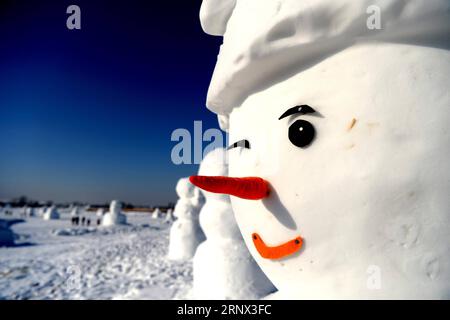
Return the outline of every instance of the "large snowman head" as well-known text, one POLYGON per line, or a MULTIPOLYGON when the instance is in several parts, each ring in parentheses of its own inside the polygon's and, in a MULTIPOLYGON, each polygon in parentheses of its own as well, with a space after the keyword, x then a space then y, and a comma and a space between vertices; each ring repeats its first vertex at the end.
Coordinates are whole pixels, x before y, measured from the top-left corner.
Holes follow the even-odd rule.
POLYGON ((213 34, 224 32, 224 41, 208 94, 207 106, 227 121, 231 144, 229 152, 229 176, 248 179, 224 180, 225 186, 217 186, 221 180, 190 180, 207 189, 232 194, 231 201, 239 227, 252 254, 269 278, 286 297, 305 298, 450 298, 450 104, 449 1, 306 1, 238 0, 225 2, 223 6, 212 6, 212 1, 204 1, 201 15, 203 28, 213 34), (366 27, 366 9, 374 4, 381 8, 382 30, 374 31, 366 27), (247 192, 251 187, 258 189, 257 193, 247 192), (225 21, 225 26, 217 25, 217 21, 225 21))

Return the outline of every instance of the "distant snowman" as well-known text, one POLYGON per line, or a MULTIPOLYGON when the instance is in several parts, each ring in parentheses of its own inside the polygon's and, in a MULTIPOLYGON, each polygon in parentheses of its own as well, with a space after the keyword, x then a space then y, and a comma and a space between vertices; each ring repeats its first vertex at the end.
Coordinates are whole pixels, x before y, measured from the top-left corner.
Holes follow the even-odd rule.
POLYGON ((28 207, 26 210, 26 216, 29 217, 34 217, 36 216, 36 212, 35 208, 31 207, 28 207))
POLYGON ((110 205, 109 211, 104 215, 102 221, 101 225, 104 226, 122 225, 127 223, 127 220, 125 215, 121 212, 122 206, 120 202, 116 200, 113 200, 110 205))
MULTIPOLYGON (((235 220, 231 205, 230 199, 228 195, 214 193, 203 191, 206 201, 200 213, 200 224, 206 236, 207 240, 200 244, 193 259, 193 271, 194 275, 193 288, 195 299, 258 299, 277 290, 264 274, 251 256, 243 240, 235 220)), ((199 174, 206 176, 228 176, 228 167, 226 161, 226 152, 222 149, 217 149, 207 154, 200 165, 199 174)))
POLYGON ((155 208, 152 214, 152 218, 155 219, 156 219, 160 218, 161 212, 159 208, 155 208))
POLYGON ((37 210, 37 214, 39 217, 43 217, 46 211, 47 211, 47 207, 43 206, 45 207, 41 207, 37 210))
POLYGON ((173 209, 169 208, 166 213, 165 219, 166 220, 164 221, 168 223, 173 221, 174 220, 173 209))
POLYGON ((16 236, 11 229, 10 230, 11 225, 22 222, 24 220, 17 220, 11 221, 1 220, 0 218, 0 247, 5 246, 10 246, 14 245, 14 241, 16 237, 16 236))
POLYGON ((70 214, 72 218, 74 217, 78 217, 80 214, 80 210, 78 206, 74 206, 72 209, 70 214))
POLYGON ((44 220, 56 220, 60 219, 60 215, 55 206, 48 207, 44 214, 43 217, 44 220))
POLYGON ((201 208, 204 203, 204 198, 199 189, 194 186, 190 183, 188 178, 181 178, 177 184, 176 189, 179 199, 175 207, 174 214, 177 219, 173 224, 170 231, 170 238, 168 258, 172 260, 185 260, 193 257, 199 244, 205 240, 205 236, 200 227, 198 217, 201 208))

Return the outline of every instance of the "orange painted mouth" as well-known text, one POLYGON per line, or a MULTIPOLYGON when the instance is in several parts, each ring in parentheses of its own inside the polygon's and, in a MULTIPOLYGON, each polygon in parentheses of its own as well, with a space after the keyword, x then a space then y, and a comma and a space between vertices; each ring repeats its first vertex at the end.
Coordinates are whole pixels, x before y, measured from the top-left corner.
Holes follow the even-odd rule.
POLYGON ((262 239, 257 233, 253 233, 252 236, 253 242, 258 252, 263 258, 270 259, 280 259, 293 254, 301 249, 304 240, 300 237, 296 237, 296 238, 285 243, 277 246, 271 247, 267 246, 262 239))

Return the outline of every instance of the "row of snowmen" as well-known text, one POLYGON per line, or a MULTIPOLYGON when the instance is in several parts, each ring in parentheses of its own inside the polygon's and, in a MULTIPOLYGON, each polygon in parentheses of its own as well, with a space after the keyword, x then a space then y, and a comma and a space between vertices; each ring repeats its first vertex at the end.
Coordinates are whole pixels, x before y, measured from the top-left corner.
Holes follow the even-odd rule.
MULTIPOLYGON (((55 206, 36 208, 24 206, 20 212, 20 216, 23 217, 34 217, 39 216, 43 218, 45 220, 55 220, 60 218, 59 212, 57 211, 56 206, 55 206)), ((11 215, 12 213, 12 209, 11 211, 10 206, 8 206, 3 209, 4 213, 9 211, 11 215)))
MULTIPOLYGON (((235 220, 228 195, 218 194, 201 190, 191 184, 188 178, 181 178, 177 184, 176 191, 179 197, 173 214, 177 219, 171 226, 168 258, 172 260, 185 260, 193 258, 193 296, 197 299, 255 299, 263 297, 276 290, 251 256, 243 240, 235 220)), ((224 149, 216 149, 206 155, 199 168, 199 175, 218 176, 226 176, 228 172, 224 149)))
MULTIPOLYGON (((127 223, 126 215, 121 212, 122 207, 121 203, 117 200, 113 200, 110 204, 109 212, 107 212, 102 208, 98 209, 96 213, 97 218, 101 220, 101 225, 104 226, 122 225, 127 223)), ((46 207, 39 208, 36 213, 35 209, 30 207, 24 209, 24 213, 25 213, 27 217, 41 216, 45 220, 59 220, 61 216, 55 205, 54 206, 46 207)), ((81 211, 79 207, 76 206, 71 209, 70 215, 72 218, 81 216, 81 211)))
MULTIPOLYGON (((42 217, 47 209, 48 208, 44 207, 37 210, 36 209, 36 208, 25 206, 20 210, 19 208, 19 213, 21 217, 35 217, 39 213, 42 217)), ((0 213, 1 213, 5 215, 10 215, 12 216, 14 211, 13 210, 10 204, 7 204, 4 208, 0 207, 0 213)))

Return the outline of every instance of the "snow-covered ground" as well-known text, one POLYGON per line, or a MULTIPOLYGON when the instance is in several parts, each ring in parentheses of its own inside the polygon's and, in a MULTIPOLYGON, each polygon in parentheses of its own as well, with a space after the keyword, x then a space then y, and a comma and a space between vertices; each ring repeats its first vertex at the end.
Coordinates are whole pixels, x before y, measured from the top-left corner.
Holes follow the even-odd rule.
MULTIPOLYGON (((46 221, 39 217, 26 218, 25 222, 13 225, 11 228, 18 237, 13 247, 0 247, 0 299, 181 299, 190 297, 192 278, 192 262, 175 262, 167 259, 170 224, 164 223, 163 219, 152 219, 150 214, 133 212, 127 213, 128 225, 109 227, 72 227, 70 221, 70 212, 60 211, 62 219, 46 221)), ((20 216, 20 210, 15 210, 13 218, 0 213, 0 219, 12 219, 20 216)), ((90 217, 95 226, 97 218, 94 213, 81 213, 90 217)))

